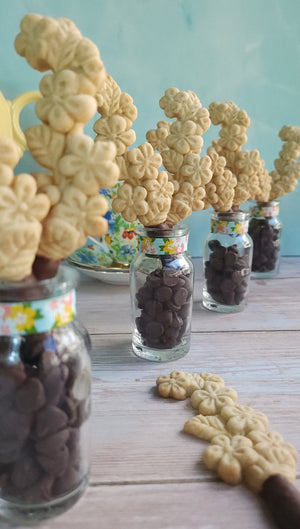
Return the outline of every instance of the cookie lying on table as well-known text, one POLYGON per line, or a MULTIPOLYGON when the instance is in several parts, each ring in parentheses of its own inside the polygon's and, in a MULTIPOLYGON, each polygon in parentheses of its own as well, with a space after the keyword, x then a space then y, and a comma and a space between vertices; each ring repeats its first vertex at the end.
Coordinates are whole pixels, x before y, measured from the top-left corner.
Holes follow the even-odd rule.
POLYGON ((157 378, 156 382, 159 394, 166 398, 170 397, 180 401, 190 397, 192 406, 199 414, 188 420, 184 426, 184 431, 197 437, 209 441, 211 445, 203 452, 203 462, 211 470, 217 472, 221 479, 232 486, 244 482, 254 492, 260 495, 267 505, 278 527, 282 529, 300 528, 300 495, 293 484, 296 478, 297 451, 293 446, 285 442, 280 434, 275 431, 268 431, 268 419, 263 413, 248 406, 244 406, 237 403, 237 392, 232 388, 227 388, 224 381, 220 376, 209 373, 187 373, 180 371, 174 371, 169 375, 163 375, 157 378))

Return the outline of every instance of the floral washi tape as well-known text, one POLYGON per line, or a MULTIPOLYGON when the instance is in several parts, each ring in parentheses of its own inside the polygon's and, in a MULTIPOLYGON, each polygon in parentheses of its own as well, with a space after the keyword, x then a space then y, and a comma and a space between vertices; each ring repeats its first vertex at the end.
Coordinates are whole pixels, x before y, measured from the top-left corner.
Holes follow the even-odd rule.
POLYGON ((279 206, 277 205, 274 205, 270 206, 266 206, 254 207, 251 212, 252 216, 259 217, 269 218, 272 217, 277 217, 279 214, 279 206))
POLYGON ((153 238, 141 236, 139 239, 140 247, 140 251, 144 253, 150 254, 163 255, 170 255, 182 253, 187 250, 188 240, 188 234, 183 236, 174 238, 163 237, 165 238, 153 238))
POLYGON ((46 332, 54 328, 65 325, 73 320, 76 314, 76 297, 75 290, 72 290, 68 293, 58 297, 47 299, 27 302, 5 303, 0 303, 0 335, 25 335, 46 332))
POLYGON ((232 234, 239 235, 247 233, 248 229, 248 220, 239 222, 231 221, 217 221, 213 219, 211 221, 211 232, 216 233, 232 234))

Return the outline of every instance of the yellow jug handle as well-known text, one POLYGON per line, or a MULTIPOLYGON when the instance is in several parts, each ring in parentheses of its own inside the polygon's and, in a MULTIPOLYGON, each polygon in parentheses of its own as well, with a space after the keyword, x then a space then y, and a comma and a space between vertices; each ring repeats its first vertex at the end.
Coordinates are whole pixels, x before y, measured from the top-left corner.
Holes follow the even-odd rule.
POLYGON ((24 134, 20 126, 19 119, 20 114, 23 108, 28 104, 37 100, 42 97, 41 93, 37 90, 31 90, 23 93, 16 97, 11 103, 12 129, 13 127, 13 137, 16 142, 22 151, 26 150, 27 146, 26 139, 24 134))

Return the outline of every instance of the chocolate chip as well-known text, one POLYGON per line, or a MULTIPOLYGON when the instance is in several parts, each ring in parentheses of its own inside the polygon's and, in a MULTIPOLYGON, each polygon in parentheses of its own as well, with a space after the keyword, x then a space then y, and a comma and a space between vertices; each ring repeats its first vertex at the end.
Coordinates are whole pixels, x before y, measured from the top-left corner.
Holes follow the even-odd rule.
POLYGON ((157 300, 160 302, 165 302, 171 299, 172 295, 172 290, 170 287, 166 286, 162 286, 155 290, 154 296, 156 300, 157 300))
POLYGON ((67 467, 69 460, 69 452, 67 446, 63 445, 60 450, 55 452, 46 454, 38 453, 37 460, 41 466, 46 472, 52 476, 61 476, 65 471, 67 467))
POLYGON ((181 306, 186 302, 188 295, 188 290, 183 287, 181 287, 175 292, 172 299, 176 305, 181 306))
POLYGON ((46 401, 44 388, 41 382, 36 378, 27 378, 25 382, 18 388, 15 394, 15 403, 16 407, 19 412, 29 414, 40 409, 44 405, 46 401))
POLYGON ((12 467, 10 474, 10 478, 12 485, 18 489, 23 489, 32 486, 40 477, 42 473, 40 467, 32 456, 26 455, 22 455, 22 457, 15 462, 12 467))
POLYGON ((154 338, 158 338, 162 335, 164 331, 164 327, 161 323, 154 321, 148 323, 145 330, 146 330, 146 333, 154 338))
POLYGON ((34 434, 37 439, 41 439, 49 436, 65 428, 66 427, 68 418, 65 412, 58 408, 54 406, 49 405, 44 407, 43 409, 37 412, 33 430, 34 434))

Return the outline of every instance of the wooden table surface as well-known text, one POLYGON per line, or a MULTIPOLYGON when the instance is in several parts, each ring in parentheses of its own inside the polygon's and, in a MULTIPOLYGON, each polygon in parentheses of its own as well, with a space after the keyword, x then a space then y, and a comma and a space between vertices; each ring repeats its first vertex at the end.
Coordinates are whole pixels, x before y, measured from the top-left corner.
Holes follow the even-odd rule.
MULTIPOLYGON (((136 358, 131 351, 131 334, 129 286, 110 285, 82 275, 78 291, 78 316, 90 333, 93 346, 92 356, 93 376, 92 386, 93 400, 91 427, 91 451, 92 459, 90 485, 86 493, 72 509, 54 519, 43 522, 40 529, 228 529, 270 529, 274 527, 258 498, 242 485, 231 487, 221 481, 200 462, 206 442, 183 433, 183 424, 195 414, 189 402, 161 398, 156 392, 156 377, 174 370, 193 372, 208 371, 223 377, 227 385, 238 390, 238 403, 251 406, 265 413, 269 419, 269 429, 279 431, 287 442, 292 443, 300 454, 300 258, 282 258, 279 277, 263 280, 251 279, 248 307, 242 313, 222 314, 206 311, 201 305, 202 283, 201 259, 195 261, 196 269, 191 350, 184 358, 170 363, 153 363, 136 358)), ((11 527, 0 521, 0 527, 4 529, 11 527)), ((296 484, 300 490, 300 477, 298 472, 296 484)))

